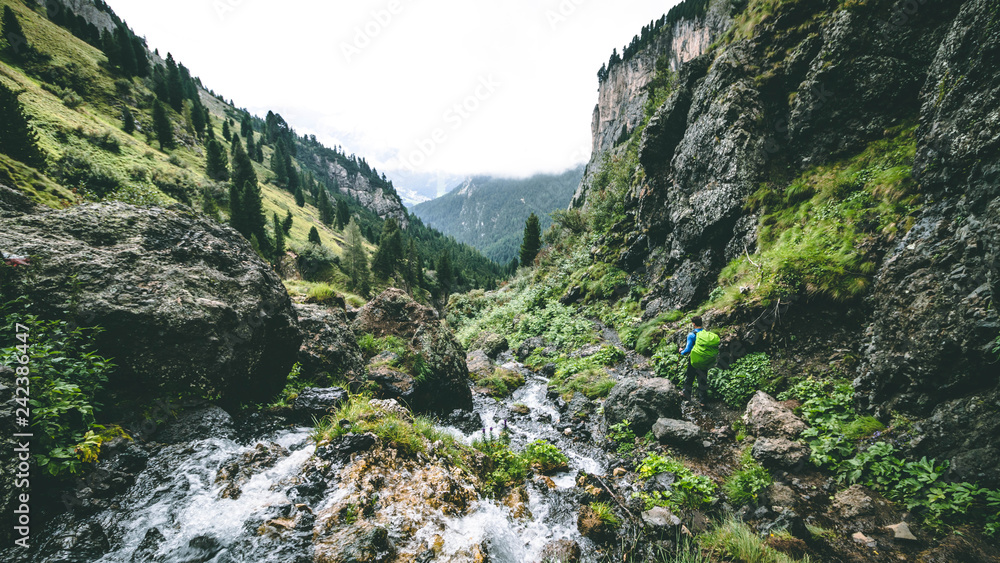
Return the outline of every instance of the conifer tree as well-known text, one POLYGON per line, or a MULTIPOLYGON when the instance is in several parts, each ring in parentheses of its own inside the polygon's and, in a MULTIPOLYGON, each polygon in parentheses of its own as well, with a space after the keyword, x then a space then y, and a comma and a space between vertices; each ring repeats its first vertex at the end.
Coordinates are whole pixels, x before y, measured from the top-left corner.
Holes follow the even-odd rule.
POLYGON ((221 143, 214 139, 210 139, 207 144, 206 151, 206 174, 211 178, 217 181, 224 181, 229 179, 229 161, 225 150, 221 143))
POLYGON ((230 142, 232 140, 232 136, 229 125, 228 120, 225 120, 223 124, 222 130, 222 134, 223 138, 226 142, 230 142))
POLYGON ((541 247, 539 218, 533 213, 527 219, 524 231, 522 244, 520 250, 520 263, 522 267, 530 267, 533 263, 541 247))
POLYGON ((349 278, 349 289, 357 292, 364 297, 368 297, 370 290, 370 275, 367 256, 364 246, 364 238, 356 222, 352 219, 345 229, 344 241, 346 250, 344 263, 345 271, 349 278))
POLYGON ((372 260, 372 271, 379 279, 389 279, 399 268, 403 255, 402 236, 396 219, 390 217, 385 220, 379 246, 372 260))
POLYGON ((126 133, 131 135, 135 130, 136 126, 134 117, 128 107, 123 107, 123 131, 126 133))
POLYGON ((350 220, 350 211, 347 203, 344 199, 337 198, 336 215, 336 221, 338 230, 343 230, 350 220))
POLYGON ((246 150, 249 157, 253 160, 256 153, 256 149, 253 137, 247 137, 246 146, 246 150))
POLYGON ((192 126, 199 137, 199 138, 203 136, 205 130, 207 117, 206 115, 207 110, 204 106, 197 102, 195 102, 191 108, 191 118, 192 126))
POLYGON ((235 181, 230 183, 229 189, 230 225, 238 232, 242 234, 247 232, 244 209, 242 205, 240 189, 235 181))
POLYGON ((312 226, 309 232, 308 237, 308 242, 316 244, 321 244, 321 239, 318 231, 316 227, 312 226))
POLYGON ((274 264, 280 268, 281 261, 285 253, 285 248, 284 231, 276 213, 273 213, 273 225, 275 242, 274 245, 274 264))
POLYGON ((166 80, 169 104, 175 111, 179 112, 183 109, 184 91, 179 69, 172 55, 168 53, 166 61, 167 67, 167 71, 166 80))
POLYGON ((252 135, 253 131, 252 120, 249 113, 243 113, 241 120, 241 132, 242 136, 249 139, 252 135))
POLYGON ((333 222, 334 216, 334 212, 327 193, 326 189, 321 189, 319 201, 317 205, 320 213, 320 219, 323 224, 328 226, 333 222))
POLYGON ((277 183, 281 185, 287 185, 288 181, 288 171, 285 158, 285 152, 283 140, 279 140, 271 157, 270 162, 270 168, 275 174, 277 183))
POLYGON ((252 164, 237 136, 234 143, 234 154, 232 164, 232 181, 239 191, 239 197, 242 209, 243 221, 245 230, 244 235, 248 237, 252 234, 257 234, 259 239, 262 244, 267 240, 264 234, 265 217, 263 211, 263 205, 260 190, 252 164))
POLYGON ((129 32, 123 26, 119 26, 115 29, 114 36, 115 42, 119 51, 117 63, 123 75, 130 77, 137 75, 137 65, 132 43, 129 32))
POLYGON ((160 144, 161 150, 168 150, 174 148, 173 126, 165 108, 159 100, 155 100, 153 108, 153 125, 156 136, 160 144))
POLYGON ((235 156, 236 146, 239 144, 242 150, 242 143, 240 137, 238 133, 234 133, 232 136, 230 151, 233 156, 235 156))
POLYGON ((286 210, 286 215, 281 225, 282 229, 286 235, 289 234, 291 229, 293 225, 293 216, 290 210, 286 210))
POLYGON ((0 152, 36 168, 41 168, 45 162, 44 156, 39 148, 37 134, 31 125, 18 99, 19 95, 0 82, 0 152))
POLYGON ((412 294, 413 289, 419 287, 419 279, 421 276, 419 270, 420 266, 419 261, 419 253, 413 239, 410 239, 408 244, 406 253, 407 257, 405 267, 403 271, 404 280, 405 280, 412 294))
POLYGON ((130 40, 132 44, 132 48, 136 63, 136 75, 140 77, 148 77, 150 70, 150 63, 145 46, 142 39, 137 37, 133 34, 131 34, 130 40))
POLYGON ((443 301, 447 302, 448 297, 451 292, 454 281, 454 276, 449 253, 446 249, 442 254, 437 265, 437 274, 438 284, 443 301))
POLYGON ((15 58, 22 58, 30 52, 31 47, 20 23, 15 13, 10 7, 5 5, 3 10, 2 23, 2 28, 0 32, 7 43, 7 51, 12 54, 15 58))
POLYGON ((295 202, 298 207, 304 207, 305 203, 305 196, 300 186, 300 188, 296 190, 294 194, 295 202))

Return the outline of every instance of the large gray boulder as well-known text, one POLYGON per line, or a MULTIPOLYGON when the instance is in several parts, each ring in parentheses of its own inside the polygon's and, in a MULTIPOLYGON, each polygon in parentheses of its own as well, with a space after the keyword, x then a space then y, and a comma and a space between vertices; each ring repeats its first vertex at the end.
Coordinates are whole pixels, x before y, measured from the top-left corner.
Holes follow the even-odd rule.
POLYGON ((352 327, 356 335, 371 334, 378 338, 392 335, 406 342, 410 357, 374 362, 369 367, 369 380, 375 383, 379 398, 396 399, 417 411, 447 413, 457 409, 472 410, 472 399, 466 355, 446 321, 439 319, 434 310, 418 303, 401 290, 390 288, 364 306, 358 313, 352 327))
POLYGON ((780 437, 795 440, 808 426, 788 408, 763 391, 757 391, 748 404, 742 420, 749 432, 756 436, 780 437))
POLYGON ((266 400, 282 389, 301 340, 290 300, 278 276, 236 231, 188 211, 109 203, 80 205, 61 211, 0 218, 0 247, 8 252, 31 256, 31 266, 14 269, 36 311, 46 317, 62 319, 84 326, 101 326, 104 330, 97 339, 98 353, 113 360, 117 367, 107 388, 121 394, 147 398, 186 394, 217 397, 229 404, 266 400))
POLYGON ((336 381, 360 378, 364 371, 364 361, 354 333, 351 328, 343 308, 311 304, 294 304, 303 339, 298 355, 303 375, 312 380, 322 384, 331 384, 336 381))
POLYGON ((621 381, 613 388, 604 404, 604 414, 608 425, 616 424, 626 420, 630 421, 633 432, 637 435, 644 435, 651 430, 656 421, 661 418, 679 419, 681 414, 681 398, 680 393, 670 380, 659 378, 629 378, 621 381))
POLYGON ((661 418, 656 421, 652 428, 652 432, 660 443, 684 446, 700 443, 702 436, 701 428, 698 425, 688 421, 665 418, 661 418))

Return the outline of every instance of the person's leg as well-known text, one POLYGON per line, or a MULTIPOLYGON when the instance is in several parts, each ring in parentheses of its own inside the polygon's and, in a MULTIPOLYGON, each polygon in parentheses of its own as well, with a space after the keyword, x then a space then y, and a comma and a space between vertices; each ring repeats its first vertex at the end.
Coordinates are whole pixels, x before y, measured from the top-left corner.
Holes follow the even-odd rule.
POLYGON ((685 399, 690 399, 692 396, 692 387, 696 374, 696 370, 691 366, 689 361, 686 371, 684 385, 682 394, 685 399))
POLYGON ((708 389, 707 374, 707 370, 697 369, 698 385, 698 393, 700 402, 703 404, 707 402, 707 393, 708 389))

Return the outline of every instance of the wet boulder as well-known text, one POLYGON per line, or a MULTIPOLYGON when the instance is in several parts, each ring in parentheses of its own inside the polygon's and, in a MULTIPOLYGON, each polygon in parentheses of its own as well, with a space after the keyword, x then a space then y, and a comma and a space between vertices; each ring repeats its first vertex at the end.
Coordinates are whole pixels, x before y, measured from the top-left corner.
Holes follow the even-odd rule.
POLYGON ((681 414, 681 395, 675 385, 667 379, 657 378, 631 378, 620 381, 612 390, 604 403, 604 414, 608 425, 616 424, 626 420, 631 421, 631 428, 636 435, 644 435, 651 430, 656 421, 661 418, 678 419, 681 414))
POLYGON ((757 391, 748 404, 742 420, 749 432, 756 436, 780 437, 795 440, 808 426, 788 408, 763 391, 757 391))
POLYGON ((358 378, 363 374, 364 364, 362 354, 343 308, 309 304, 294 304, 303 340, 297 357, 304 375, 312 380, 329 383, 336 380, 358 378))
POLYGON ((137 207, 121 203, 82 204, 65 210, 0 218, 0 248, 12 253, 31 256, 31 267, 15 270, 23 283, 23 289, 39 314, 84 326, 99 326, 104 329, 97 339, 97 353, 112 358, 117 368, 105 389, 127 396, 145 398, 185 395, 219 396, 224 403, 265 401, 281 390, 298 351, 301 338, 290 299, 277 274, 237 231, 181 208, 137 207))
POLYGON ((163 426, 157 427, 152 436, 157 442, 172 443, 181 443, 211 437, 233 438, 235 434, 232 417, 222 408, 212 405, 204 405, 183 410, 174 418, 169 419, 163 426))
POLYGON ((336 412, 339 407, 348 400, 348 391, 338 387, 331 388, 307 388, 300 391, 293 403, 293 412, 297 418, 308 420, 314 417, 319 418, 336 412))
POLYGON ((243 453, 237 458, 222 466, 217 473, 215 482, 225 484, 220 494, 221 498, 238 499, 242 494, 242 487, 255 475, 273 467, 282 459, 289 455, 288 450, 275 443, 268 444, 258 443, 253 450, 243 453))
MULTIPOLYGON (((472 410, 472 399, 465 353, 446 322, 438 318, 433 309, 419 304, 403 291, 396 289, 388 289, 360 310, 352 326, 356 335, 371 334, 377 338, 394 336, 406 343, 406 354, 395 361, 379 362, 369 366, 368 379, 377 386, 376 393, 381 398, 398 399, 417 411, 445 413, 457 409, 472 410)), ((359 379, 351 383, 364 384, 359 379)))
POLYGON ((516 355, 519 360, 523 361, 527 358, 537 349, 546 347, 545 340, 541 337, 533 337, 525 340, 517 347, 516 355))
POLYGON ((551 541, 543 547, 541 554, 542 561, 546 561, 552 563, 579 563, 582 554, 581 548, 577 542, 566 539, 551 541))
POLYGON ((652 432, 660 443, 680 446, 700 444, 702 436, 701 428, 696 424, 687 421, 665 418, 661 418, 656 421, 652 428, 652 432))
POLYGON ((509 349, 509 344, 506 337, 489 331, 484 331, 478 335, 469 346, 469 350, 482 350, 486 355, 492 359, 496 359, 501 354, 509 349))

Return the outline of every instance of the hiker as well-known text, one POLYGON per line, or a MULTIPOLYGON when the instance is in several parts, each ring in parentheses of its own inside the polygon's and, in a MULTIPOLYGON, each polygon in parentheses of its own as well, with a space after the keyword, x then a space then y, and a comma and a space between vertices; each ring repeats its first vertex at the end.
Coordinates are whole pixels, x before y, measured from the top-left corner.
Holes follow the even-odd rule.
POLYGON ((690 400, 692 395, 692 384, 696 375, 698 380, 699 405, 705 406, 707 399, 707 371, 715 365, 720 340, 718 335, 703 329, 703 321, 700 316, 696 316, 691 319, 694 329, 687 337, 686 347, 680 350, 681 356, 688 356, 688 363, 682 395, 685 400, 690 400))

